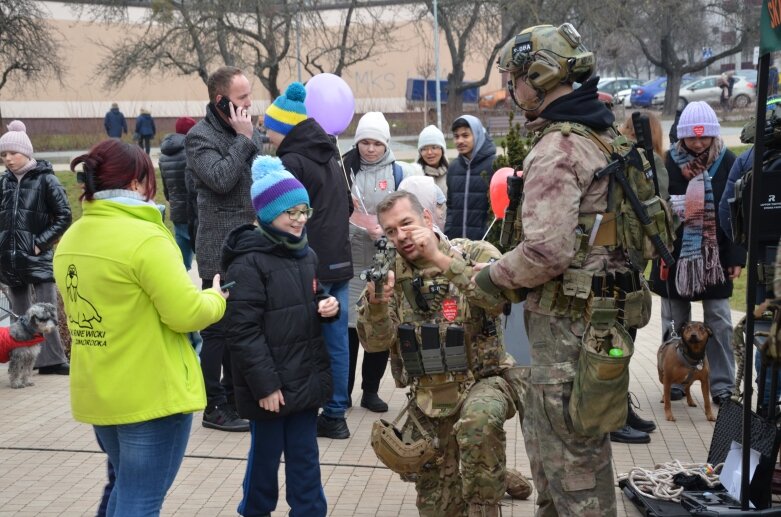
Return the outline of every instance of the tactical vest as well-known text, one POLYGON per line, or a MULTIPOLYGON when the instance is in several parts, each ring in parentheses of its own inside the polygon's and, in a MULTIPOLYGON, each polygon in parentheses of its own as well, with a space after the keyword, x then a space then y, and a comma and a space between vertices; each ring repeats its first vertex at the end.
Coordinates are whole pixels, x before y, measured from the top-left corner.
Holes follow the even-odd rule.
POLYGON ((401 257, 396 257, 396 286, 403 294, 400 299, 398 336, 399 354, 418 407, 429 417, 446 417, 458 411, 470 388, 477 379, 500 373, 505 354, 501 339, 501 327, 480 308, 469 304, 465 295, 442 274, 434 270, 416 270, 401 257))
MULTIPOLYGON (((579 214, 573 261, 563 275, 537 288, 540 295, 539 307, 556 314, 576 318, 617 318, 626 327, 640 328, 646 325, 650 317, 650 293, 641 273, 646 261, 656 258, 658 255, 622 188, 613 181, 611 176, 606 210, 599 213, 579 214), (584 262, 594 246, 602 246, 611 251, 622 249, 633 267, 629 272, 601 274, 583 269, 584 262)), ((636 152, 642 167, 638 167, 627 161, 624 173, 632 190, 644 206, 651 220, 650 233, 658 236, 671 251, 674 238, 672 213, 667 204, 656 193, 651 165, 643 150, 635 147, 613 127, 609 132, 612 139, 608 144, 591 128, 575 122, 553 122, 535 135, 532 146, 550 132, 559 131, 566 137, 572 134, 587 138, 596 144, 610 163, 617 156, 626 157, 636 152)), ((518 208, 516 215, 515 231, 519 242, 523 239, 522 208, 518 208)))

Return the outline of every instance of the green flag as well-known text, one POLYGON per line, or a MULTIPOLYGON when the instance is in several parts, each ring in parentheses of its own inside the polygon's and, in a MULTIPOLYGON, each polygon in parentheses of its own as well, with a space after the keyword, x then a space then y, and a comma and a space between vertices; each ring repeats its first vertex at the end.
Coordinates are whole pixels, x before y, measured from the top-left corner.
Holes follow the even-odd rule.
POLYGON ((781 50, 781 0, 763 0, 762 10, 760 18, 760 56, 774 51, 781 50))

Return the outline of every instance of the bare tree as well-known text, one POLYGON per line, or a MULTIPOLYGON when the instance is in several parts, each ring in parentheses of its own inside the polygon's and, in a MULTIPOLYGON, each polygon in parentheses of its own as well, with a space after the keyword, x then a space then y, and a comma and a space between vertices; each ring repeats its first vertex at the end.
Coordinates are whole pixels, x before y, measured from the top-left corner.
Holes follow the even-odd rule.
MULTIPOLYGON (((45 21, 45 16, 38 3, 31 0, 4 0, 0 5, 0 92, 12 79, 23 78, 26 82, 41 83, 52 78, 61 81, 64 72, 63 61, 60 54, 59 33, 45 21)), ((0 112, 0 126, 4 122, 0 112)))

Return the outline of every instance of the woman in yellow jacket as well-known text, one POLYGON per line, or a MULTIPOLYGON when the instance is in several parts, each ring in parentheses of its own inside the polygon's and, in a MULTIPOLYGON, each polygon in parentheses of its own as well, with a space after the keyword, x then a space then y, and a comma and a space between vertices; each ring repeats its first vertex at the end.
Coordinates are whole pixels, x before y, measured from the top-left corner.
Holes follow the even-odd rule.
POLYGON ((215 276, 213 289, 202 291, 195 287, 182 265, 182 255, 153 200, 156 188, 154 169, 149 157, 139 148, 114 139, 101 142, 71 162, 71 170, 84 166, 78 175, 84 187, 82 216, 64 235, 54 256, 54 275, 65 304, 69 330, 72 336, 70 394, 74 419, 91 425, 116 472, 116 481, 109 500, 108 516, 156 516, 181 464, 189 436, 192 414, 205 408, 205 391, 197 357, 187 337, 188 332, 199 330, 219 320, 225 311, 227 295, 219 289, 219 275, 215 276))

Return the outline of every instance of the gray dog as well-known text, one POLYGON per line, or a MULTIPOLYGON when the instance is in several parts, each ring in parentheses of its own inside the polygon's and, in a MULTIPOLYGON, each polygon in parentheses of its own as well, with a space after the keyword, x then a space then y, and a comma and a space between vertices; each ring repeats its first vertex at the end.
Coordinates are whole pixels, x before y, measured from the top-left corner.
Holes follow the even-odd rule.
MULTIPOLYGON (((57 310, 55 306, 49 303, 35 303, 22 315, 15 322, 10 325, 9 332, 11 338, 17 341, 28 341, 36 337, 57 330, 57 310)), ((37 344, 32 346, 16 348, 11 351, 8 371, 12 388, 21 388, 34 385, 31 379, 33 367, 40 350, 41 345, 37 344)))

